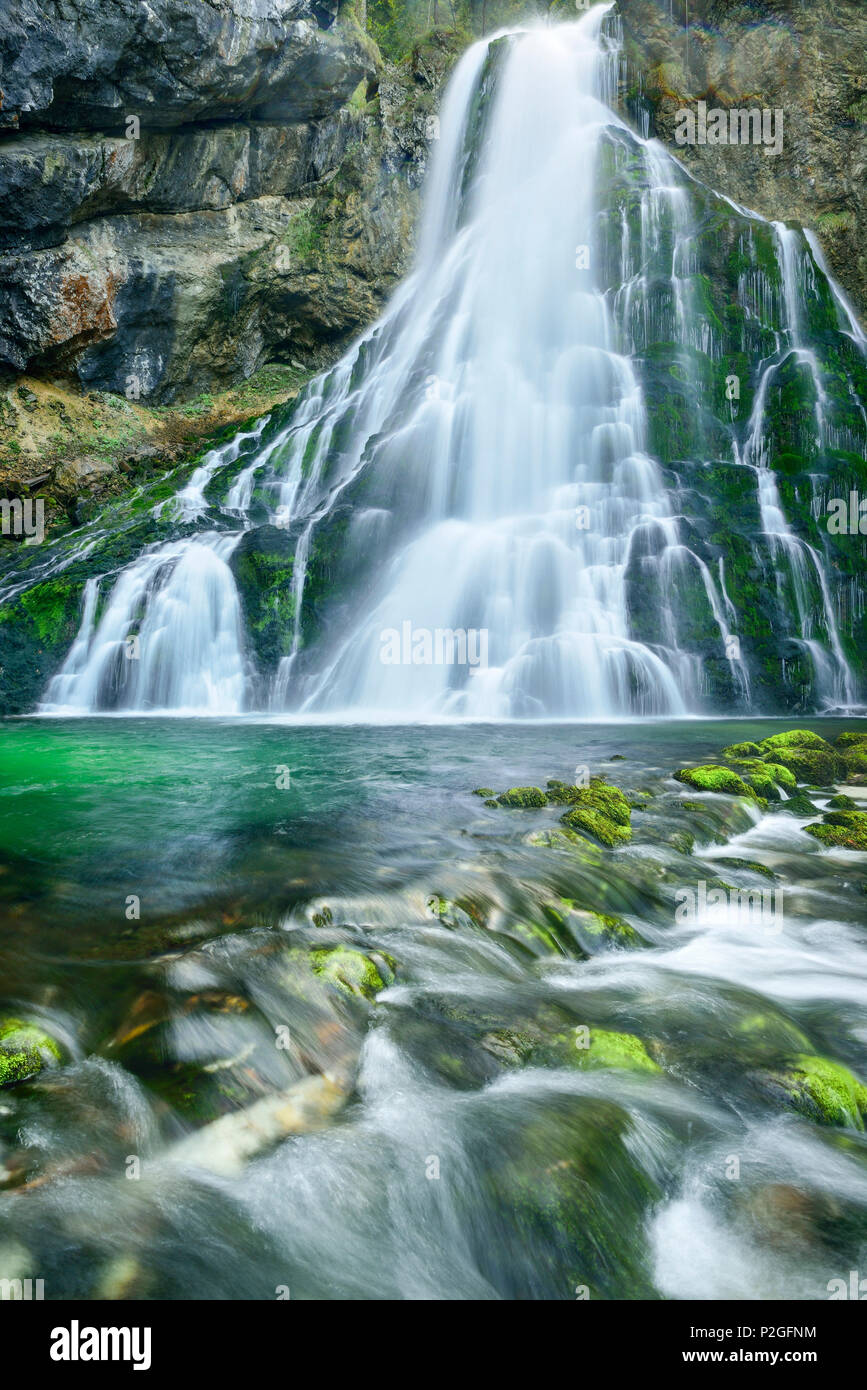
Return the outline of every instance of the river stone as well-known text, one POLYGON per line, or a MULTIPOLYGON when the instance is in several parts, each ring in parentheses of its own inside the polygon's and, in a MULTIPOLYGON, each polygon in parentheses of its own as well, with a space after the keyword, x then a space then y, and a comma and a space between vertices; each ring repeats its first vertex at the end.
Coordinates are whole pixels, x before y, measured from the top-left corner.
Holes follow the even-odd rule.
POLYGON ((26 1079, 40 1072, 43 1068, 58 1063, 61 1059, 60 1049, 55 1041, 37 1025, 12 1017, 6 1017, 0 1023, 0 1088, 26 1079))

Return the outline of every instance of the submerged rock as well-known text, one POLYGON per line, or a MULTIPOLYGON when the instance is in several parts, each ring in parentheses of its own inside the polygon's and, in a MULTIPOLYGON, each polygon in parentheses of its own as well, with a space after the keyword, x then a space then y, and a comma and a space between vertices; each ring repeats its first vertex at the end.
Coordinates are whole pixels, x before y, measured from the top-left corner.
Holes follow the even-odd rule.
POLYGON ((336 1113, 345 1106, 349 1093, 349 1084, 343 1076, 308 1076, 280 1094, 263 1099, 246 1108, 224 1116, 183 1139, 168 1152, 167 1160, 199 1167, 224 1176, 237 1176, 247 1162, 291 1134, 308 1133, 324 1127, 336 1113))
POLYGON ((511 788, 496 798, 498 804, 506 807, 523 809, 544 807, 549 802, 546 794, 537 786, 511 788))
POLYGON ((590 1069, 613 1068, 661 1075, 662 1070, 658 1064, 652 1060, 643 1041, 635 1035, 594 1028, 590 1030, 590 1040, 587 1049, 575 1046, 576 1064, 590 1069))
POLYGON ((394 979, 394 962, 389 958, 379 955, 377 963, 360 952, 344 946, 329 949, 312 951, 311 962, 314 974, 334 985, 343 992, 352 995, 359 995, 370 1001, 394 979))
POLYGON ((785 1068, 777 1072, 768 1074, 768 1082, 775 1093, 781 1094, 788 1104, 807 1117, 823 1124, 851 1127, 863 1131, 867 1114, 867 1087, 844 1065, 819 1056, 800 1054, 785 1068))
POLYGON ((45 1067, 58 1063, 61 1059, 61 1052, 56 1042, 40 1027, 13 1017, 8 1017, 0 1021, 0 1087, 14 1084, 37 1074, 45 1067))

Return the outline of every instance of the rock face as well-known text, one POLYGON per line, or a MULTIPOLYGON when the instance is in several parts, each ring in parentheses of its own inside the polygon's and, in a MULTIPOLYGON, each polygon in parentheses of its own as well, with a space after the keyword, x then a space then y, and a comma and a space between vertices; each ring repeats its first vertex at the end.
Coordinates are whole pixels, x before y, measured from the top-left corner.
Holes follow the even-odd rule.
POLYGON ((618 0, 629 62, 632 114, 649 116, 651 128, 701 180, 770 219, 797 221, 816 232, 831 268, 864 318, 867 313, 867 248, 863 232, 867 207, 867 83, 862 59, 867 41, 867 10, 861 0, 618 0), (782 112, 783 139, 780 154, 769 154, 758 145, 676 144, 677 111, 695 107, 702 99, 709 109, 765 109, 782 112))
POLYGON ((391 77, 352 14, 306 0, 176 0, 58 3, 11 0, 0 17, 0 363, 17 372, 73 372, 82 385, 157 404, 241 380, 269 360, 324 361, 378 312, 384 297, 407 267, 418 188, 427 152, 423 113, 450 60, 444 49, 431 67, 412 60, 391 77))

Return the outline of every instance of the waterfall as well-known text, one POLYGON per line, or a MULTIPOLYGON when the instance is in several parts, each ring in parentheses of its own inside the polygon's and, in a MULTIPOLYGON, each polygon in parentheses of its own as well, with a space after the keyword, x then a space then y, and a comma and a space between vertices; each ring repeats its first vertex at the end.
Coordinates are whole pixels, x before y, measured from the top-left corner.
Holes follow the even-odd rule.
MULTIPOLYGON (((87 588, 79 636, 45 696, 43 709, 238 712, 264 689, 271 709, 370 717, 544 718, 683 714, 706 706, 712 667, 737 708, 751 708, 752 688, 722 557, 699 553, 683 488, 651 448, 644 372, 648 353, 664 342, 697 402, 707 387, 697 362, 721 360, 721 329, 702 299, 695 252, 697 184, 657 142, 636 135, 616 111, 621 57, 619 25, 603 3, 577 23, 505 32, 470 47, 449 82, 429 174, 415 266, 378 321, 332 369, 309 383, 284 419, 212 454, 164 508, 188 534, 149 548, 131 565, 87 588), (244 533, 268 525, 281 532, 292 555, 284 607, 291 615, 277 664, 258 672, 246 638, 234 556, 244 533), (626 169, 638 194, 611 207, 605 188, 626 169)), ((828 411, 819 363, 803 332, 801 300, 826 273, 801 235, 774 223, 780 289, 756 261, 752 228, 769 224, 720 196, 728 215, 744 224, 738 297, 757 332, 778 309, 786 328, 772 332, 773 355, 762 363, 745 437, 730 425, 734 462, 756 473, 763 545, 813 671, 813 697, 819 706, 852 705, 856 691, 836 625, 823 556, 790 529, 767 455, 766 401, 780 365, 794 357, 813 380, 817 440, 828 435, 828 411)), ((840 324, 857 346, 857 321, 835 287, 840 324)))
MULTIPOLYGON (((235 714, 243 709, 246 680, 242 617, 236 586, 227 562, 241 535, 208 532, 149 548, 119 575, 97 622, 100 581, 91 578, 86 585, 80 631, 60 671, 51 679, 40 710, 47 713, 73 713, 119 709, 142 712, 170 710, 181 713, 235 714)), ((187 482, 168 503, 157 504, 157 514, 171 506, 176 519, 187 524, 199 520, 207 511, 205 491, 214 474, 240 457, 244 447, 257 442, 267 422, 266 416, 253 431, 242 433, 224 447, 209 452, 187 482)))

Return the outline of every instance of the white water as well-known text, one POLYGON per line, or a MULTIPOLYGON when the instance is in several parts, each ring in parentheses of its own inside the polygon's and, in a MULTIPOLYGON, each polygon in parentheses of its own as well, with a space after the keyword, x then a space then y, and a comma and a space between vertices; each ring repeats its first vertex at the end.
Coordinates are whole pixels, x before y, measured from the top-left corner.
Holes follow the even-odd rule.
MULTIPOLYGON (((488 40, 464 55, 448 87, 428 187, 416 267, 380 320, 333 370, 311 384, 284 431, 231 476, 232 446, 215 454, 171 503, 185 524, 203 520, 207 484, 223 468, 232 479, 221 510, 222 525, 246 528, 255 485, 269 496, 275 522, 298 529, 293 578, 295 641, 272 679, 272 708, 374 716, 569 717, 679 714, 699 707, 703 658, 678 644, 679 584, 698 581, 740 701, 748 708, 751 684, 736 641, 736 617, 710 569, 680 537, 677 501, 647 450, 645 400, 628 355, 660 336, 660 313, 668 339, 714 356, 713 332, 692 293, 690 180, 660 145, 637 138, 614 111, 620 46, 603 28, 609 7, 597 5, 579 24, 539 28, 501 38, 494 95, 487 74, 488 40), (311 656, 301 621, 316 529, 335 516, 345 499, 352 502, 345 554, 381 557, 375 576, 357 587, 338 627, 319 635, 311 656), (599 288, 607 232, 595 186, 600 149, 613 138, 641 163, 644 183, 639 235, 619 227, 621 287, 612 295, 599 288), (384 664, 383 634, 409 623, 413 631, 478 630, 486 634, 487 664, 384 664), (634 551, 640 581, 662 593, 658 638, 652 646, 634 639, 626 573, 634 551), (670 243, 669 307, 660 309, 651 292, 650 269, 670 243), (375 482, 369 507, 352 499, 351 485, 369 474, 375 482), (473 128, 481 85, 489 103, 482 134, 473 128)), ((226 534, 220 528, 147 552, 117 578, 98 626, 91 611, 43 709, 163 708, 235 713, 249 703, 250 680, 226 534), (119 678, 118 650, 132 631, 140 637, 141 665, 119 678)), ((853 703, 854 684, 842 650, 820 555, 791 534, 764 453, 764 400, 778 357, 761 380, 744 461, 757 469, 763 524, 782 590, 789 584, 800 639, 815 668, 815 695, 827 705, 853 703)), ((778 228, 790 348, 811 367, 817 388, 817 431, 822 432, 820 375, 814 357, 801 342, 797 300, 805 270, 790 232, 778 228)), ((763 296, 759 272, 742 280, 745 296, 763 296)))

